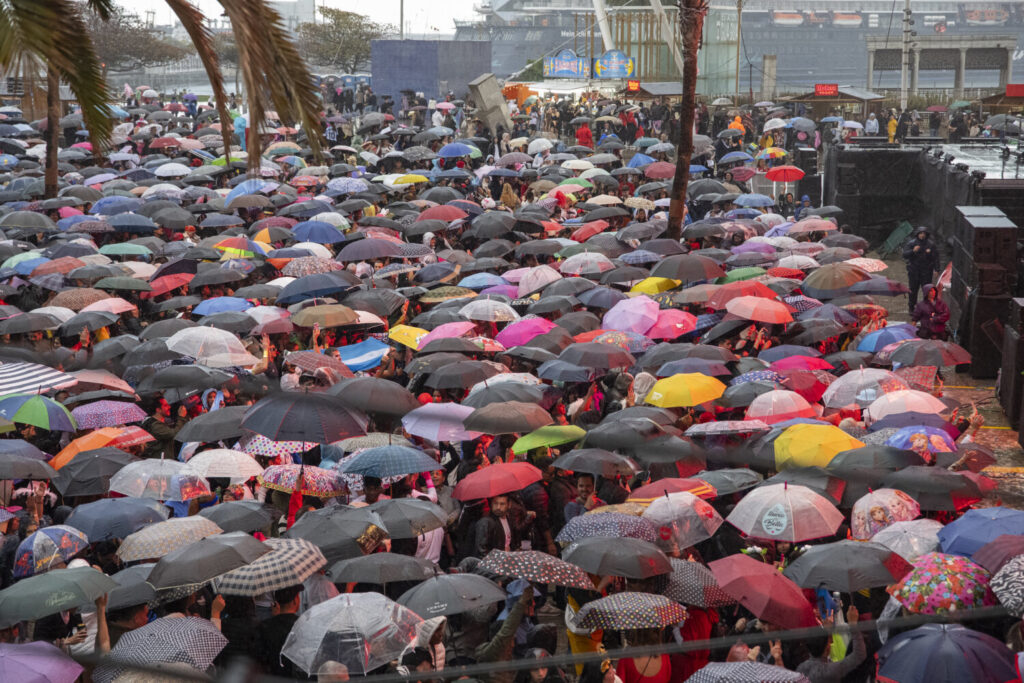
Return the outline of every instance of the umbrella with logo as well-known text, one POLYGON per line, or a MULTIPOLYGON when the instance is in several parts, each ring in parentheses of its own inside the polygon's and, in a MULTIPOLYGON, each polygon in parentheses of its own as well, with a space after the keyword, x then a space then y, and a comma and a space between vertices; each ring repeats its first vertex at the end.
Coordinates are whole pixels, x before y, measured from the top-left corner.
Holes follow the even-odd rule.
POLYGON ((900 582, 890 587, 887 591, 911 612, 922 614, 939 614, 997 604, 990 586, 991 574, 983 568, 964 557, 933 552, 919 556, 912 562, 913 568, 900 582))
POLYGON ((90 567, 60 568, 23 579, 0 591, 0 609, 4 622, 10 624, 22 621, 32 621, 91 603, 101 596, 116 588, 118 584, 101 572, 90 567))
POLYGON ((495 549, 486 555, 477 567, 477 571, 485 571, 496 575, 524 579, 531 582, 587 590, 594 590, 594 584, 580 567, 542 552, 534 550, 509 552, 495 549))
POLYGON ((109 654, 109 659, 100 664, 93 672, 93 680, 99 683, 112 683, 116 680, 123 680, 138 667, 150 668, 162 664, 178 664, 195 677, 202 675, 210 666, 229 641, 212 622, 202 618, 186 616, 178 618, 163 617, 123 634, 109 654))
POLYGON ((805 487, 783 483, 759 487, 747 493, 725 520, 752 538, 798 542, 829 536, 835 533, 845 517, 827 499, 805 487))
POLYGON ((13 575, 16 579, 44 573, 53 568, 62 568, 70 558, 87 548, 90 540, 78 529, 65 525, 52 525, 38 530, 26 537, 17 548, 14 558, 13 575))
POLYGON ((377 593, 341 594, 307 609, 294 624, 280 653, 307 674, 315 674, 325 662, 332 661, 342 663, 352 675, 363 676, 398 658, 415 644, 419 627, 423 622, 419 612, 405 607, 377 593))
POLYGON ((764 563, 745 554, 734 554, 708 564, 709 568, 724 591, 762 620, 787 629, 800 628, 818 625, 815 610, 807 600, 801 588, 787 578, 773 565, 764 563))
POLYGON ((587 629, 628 630, 651 628, 658 629, 681 623, 687 618, 686 609, 678 603, 662 595, 626 591, 585 603, 577 613, 574 622, 577 627, 587 629))
POLYGON ((264 541, 272 550, 246 565, 230 571, 216 579, 216 589, 220 594, 229 595, 256 596, 283 588, 300 584, 326 565, 327 561, 322 552, 312 543, 303 539, 273 538, 264 541))
POLYGON ((499 585, 487 578, 474 574, 439 574, 422 582, 404 593, 398 598, 398 603, 408 608, 417 614, 429 618, 463 613, 473 609, 506 600, 506 593, 499 585))

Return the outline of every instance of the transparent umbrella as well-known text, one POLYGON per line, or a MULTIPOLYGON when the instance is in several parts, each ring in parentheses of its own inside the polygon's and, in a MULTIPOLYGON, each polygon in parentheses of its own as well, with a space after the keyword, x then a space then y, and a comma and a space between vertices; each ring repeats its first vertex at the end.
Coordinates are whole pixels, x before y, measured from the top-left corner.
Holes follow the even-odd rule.
POLYGON ((111 492, 139 498, 150 498, 166 501, 186 501, 210 492, 208 485, 204 479, 186 469, 186 464, 176 461, 146 459, 126 465, 111 478, 109 488, 111 492))
POLYGON ((306 673, 315 673, 324 662, 336 661, 346 665, 350 674, 364 675, 398 658, 415 643, 418 626, 424 621, 410 610, 377 593, 341 594, 315 606, 301 615, 289 633, 281 653, 306 673))
POLYGON ((214 327, 193 327, 178 331, 166 340, 167 349, 194 358, 200 363, 212 367, 250 366, 259 361, 248 352, 239 339, 232 333, 214 327))

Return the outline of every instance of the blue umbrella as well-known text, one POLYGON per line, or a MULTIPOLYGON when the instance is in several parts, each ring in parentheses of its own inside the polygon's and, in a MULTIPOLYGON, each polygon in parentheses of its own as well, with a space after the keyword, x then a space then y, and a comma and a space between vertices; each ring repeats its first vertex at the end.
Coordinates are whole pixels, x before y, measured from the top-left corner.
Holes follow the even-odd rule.
POLYGON ((322 244, 333 244, 343 242, 347 239, 334 225, 323 221, 310 220, 301 222, 292 227, 292 232, 300 241, 312 242, 322 244))
POLYGON ((94 221, 97 219, 93 216, 85 215, 73 215, 57 220, 57 227, 63 231, 67 231, 78 223, 89 221, 94 221))
POLYGON ((645 154, 637 153, 629 160, 627 167, 632 168, 639 168, 655 162, 655 159, 645 154))
POLYGON ((15 156, 8 154, 0 154, 0 167, 12 167, 17 165, 19 161, 15 156))
POLYGON ((84 532, 92 543, 114 539, 122 539, 149 524, 164 521, 167 516, 159 512, 149 503, 154 502, 136 498, 115 498, 100 500, 77 506, 67 518, 67 525, 84 532))
POLYGON ((740 162, 745 163, 755 160, 751 155, 744 152, 736 151, 725 154, 717 163, 733 163, 740 162))
POLYGON ((823 123, 840 123, 844 121, 843 117, 839 116, 828 116, 819 120, 823 123))
POLYGON ((934 683, 950 681, 1010 681, 1018 679, 1014 655, 1001 641, 958 624, 937 624, 933 623, 893 636, 877 653, 877 672, 880 680, 897 681, 901 683, 934 683))
POLYGON ((327 189, 343 194, 366 191, 370 187, 366 181, 358 178, 348 177, 339 177, 328 180, 327 189))
POLYGON ((227 205, 234 199, 241 196, 258 193, 266 183, 261 179, 247 179, 234 187, 224 200, 224 204, 227 205))
POLYGON ((333 273, 319 273, 301 277, 291 282, 282 289, 277 298, 277 305, 289 305, 313 298, 330 296, 337 293, 342 292, 352 287, 352 283, 333 273))
POLYGON ((490 177, 519 177, 519 173, 511 169, 505 168, 494 168, 486 174, 490 177))
POLYGON ((624 254, 619 258, 624 262, 631 265, 637 265, 656 262, 661 260, 662 256, 651 251, 639 249, 634 251, 624 254))
POLYGON ((566 382, 590 382, 593 378, 593 372, 591 369, 573 364, 563 360, 555 359, 543 362, 537 369, 537 376, 543 379, 566 382))
POLYGON ((697 315, 695 331, 699 331, 712 328, 713 327, 724 319, 725 315, 725 311, 719 311, 719 312, 697 315))
POLYGON ((509 284, 505 279, 497 275, 490 273, 483 272, 470 275, 462 279, 457 285, 471 289, 483 289, 490 286, 503 285, 509 284))
POLYGON ((863 351, 876 352, 888 345, 899 341, 916 338, 916 331, 913 326, 906 324, 899 324, 888 326, 865 335, 858 344, 857 351, 863 351))
POLYGON ((124 232, 136 234, 142 234, 153 233, 158 227, 151 219, 143 215, 133 213, 123 212, 108 218, 106 222, 110 225, 118 232, 124 232))
POLYGON ((948 524, 939 531, 938 537, 943 553, 955 554, 969 557, 979 550, 982 546, 1004 534, 1019 534, 1024 528, 1024 511, 1001 507, 989 507, 991 508, 969 510, 958 519, 948 524))
POLYGON ((196 315, 204 316, 219 313, 233 311, 243 311, 253 306, 249 301, 237 297, 221 296, 204 300, 193 309, 196 315))
POLYGON ((750 208, 741 208, 737 209, 733 209, 725 214, 725 218, 730 219, 736 219, 755 218, 762 214, 758 211, 750 208))
POLYGON ((920 425, 915 425, 901 428, 888 437, 885 442, 886 445, 908 450, 914 450, 914 443, 922 434, 927 439, 926 444, 929 451, 933 453, 942 452, 952 452, 956 450, 955 442, 945 430, 935 427, 920 425))
POLYGON ((437 153, 438 156, 442 158, 453 158, 471 155, 475 148, 463 143, 453 142, 442 147, 437 153))
POLYGON ((80 530, 65 525, 53 525, 39 530, 26 537, 17 548, 14 561, 13 576, 17 579, 44 573, 52 568, 62 568, 69 559, 88 547, 89 540, 80 530))
POLYGON ((129 112, 119 106, 110 104, 112 105, 106 105, 111 116, 121 119, 126 119, 130 117, 129 112))
POLYGON ((710 169, 702 165, 689 165, 689 173, 699 173, 706 172, 710 169))
POLYGON ((27 276, 38 266, 50 261, 50 259, 42 257, 38 257, 22 261, 14 265, 13 268, 18 274, 27 276))
MULTIPOLYGON (((472 175, 463 169, 457 168, 452 169, 448 169, 435 174, 435 178, 460 179, 468 179, 472 177, 472 175)), ((512 175, 518 176, 517 172, 512 175)))
POLYGON ((105 215, 110 216, 135 211, 142 206, 143 203, 141 199, 119 196, 110 196, 106 197, 102 197, 93 204, 89 212, 94 215, 105 215))
POLYGON ((352 457, 341 469, 343 473, 375 477, 381 479, 390 477, 435 470, 440 467, 439 463, 422 451, 411 447, 398 445, 389 445, 365 450, 352 457))
POLYGON ((733 203, 738 206, 747 208, 756 207, 766 207, 774 205, 775 202, 770 197, 760 194, 751 193, 740 195, 733 203))

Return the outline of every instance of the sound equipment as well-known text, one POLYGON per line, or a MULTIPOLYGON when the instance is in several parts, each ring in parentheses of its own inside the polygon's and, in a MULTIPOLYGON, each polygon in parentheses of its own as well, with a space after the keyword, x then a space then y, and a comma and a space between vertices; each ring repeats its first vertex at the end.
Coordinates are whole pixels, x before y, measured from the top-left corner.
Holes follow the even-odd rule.
MULTIPOLYGON (((969 373, 972 378, 996 378, 1001 365, 1003 342, 1003 327, 1008 318, 1011 297, 1007 295, 999 296, 982 296, 972 295, 969 304, 968 333, 965 347, 972 356, 969 373)), ((965 330, 959 330, 963 338, 965 330)))
POLYGON ((900 143, 889 143, 887 136, 871 136, 859 135, 856 137, 848 140, 847 144, 860 147, 889 147, 898 148, 900 143))
POLYGON ((1024 226, 1024 180, 1018 179, 993 179, 984 179, 977 188, 977 199, 990 208, 1000 210, 1019 227, 1024 226))
POLYGON ((812 206, 820 206, 823 204, 821 194, 821 175, 812 175, 810 173, 797 181, 796 194, 797 200, 805 195, 809 197, 812 206))
POLYGON ((818 158, 816 149, 809 147, 796 147, 793 159, 794 165, 801 169, 809 176, 817 173, 818 167, 818 158))
POLYGON ((1004 329, 1004 337, 1002 353, 1002 362, 999 385, 999 399, 1005 413, 1014 429, 1019 429, 1022 404, 1024 397, 1024 377, 1022 373, 1024 369, 1024 343, 1019 330, 1008 324, 1004 329))
POLYGON ((919 136, 907 136, 904 140, 904 144, 909 145, 918 145, 922 146, 933 145, 940 145, 946 143, 943 138, 936 136, 929 136, 921 135, 919 136))

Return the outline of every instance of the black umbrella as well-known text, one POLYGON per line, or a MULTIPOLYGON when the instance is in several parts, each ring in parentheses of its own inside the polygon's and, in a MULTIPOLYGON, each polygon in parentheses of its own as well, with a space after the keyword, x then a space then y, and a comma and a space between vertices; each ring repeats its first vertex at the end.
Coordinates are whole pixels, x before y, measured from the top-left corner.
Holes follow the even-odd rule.
POLYGON ((56 476, 56 471, 42 460, 15 452, 0 452, 0 480, 17 480, 21 479, 34 480, 50 480, 56 476))
POLYGON ((539 428, 553 423, 551 416, 548 412, 535 403, 510 401, 498 403, 491 403, 476 409, 462 421, 466 430, 496 435, 500 434, 527 433, 539 428))
POLYGON ((335 396, 300 392, 282 392, 264 398, 249 408, 242 420, 241 426, 275 441, 301 441, 325 444, 365 434, 368 420, 365 414, 351 408, 335 396))
POLYGON ((110 478, 127 464, 138 461, 138 458, 116 448, 99 448, 78 453, 59 469, 52 480, 53 485, 64 497, 104 495, 108 493, 110 478))
POLYGON ((451 364, 469 360, 466 356, 456 353, 443 352, 445 353, 436 353, 422 356, 418 356, 405 366, 406 371, 410 376, 424 373, 429 374, 444 366, 451 364))
POLYGON ((234 439, 242 435, 241 421, 249 406, 228 406, 212 412, 202 414, 188 422, 175 436, 176 440, 186 442, 214 443, 218 441, 234 439))
POLYGON ((372 377, 359 377, 342 380, 330 388, 326 393, 337 397, 343 403, 351 408, 359 409, 372 414, 400 417, 421 405, 408 390, 394 382, 372 377))
POLYGON ((484 361, 464 360, 442 366, 430 373, 425 382, 427 386, 437 389, 464 389, 500 373, 501 369, 494 364, 484 361))
POLYGON ((627 457, 599 448, 586 448, 572 450, 560 456, 552 463, 553 467, 570 471, 587 473, 608 478, 613 478, 617 476, 632 476, 640 470, 639 466, 627 457))
POLYGON ((644 579, 671 572, 672 568, 667 556, 654 544, 637 538, 625 537, 615 538, 612 544, 608 538, 590 537, 573 542, 563 553, 563 559, 582 568, 589 573, 605 576, 618 576, 636 579, 644 579))
POLYGON ((543 379, 554 381, 574 383, 581 383, 590 382, 594 377, 594 371, 589 368, 580 366, 557 358, 552 360, 546 361, 537 368, 537 376, 543 379))
POLYGON ((283 535, 288 538, 300 538, 314 543, 331 563, 364 555, 364 550, 369 553, 387 534, 383 521, 378 514, 367 508, 352 508, 341 506, 323 508, 306 513, 283 535))
POLYGON ((923 511, 956 510, 982 498, 983 494, 977 484, 965 475, 938 468, 926 466, 911 466, 887 475, 882 482, 885 487, 901 490, 916 500, 923 511))
POLYGON ((438 567, 426 559, 388 552, 383 552, 336 562, 327 570, 327 577, 336 583, 357 583, 386 584, 398 581, 420 581, 431 578, 439 573, 438 567))
POLYGON ((652 277, 664 277, 690 283, 708 280, 712 280, 725 275, 725 271, 719 263, 707 257, 693 254, 680 254, 667 257, 657 263, 650 273, 652 277))
MULTIPOLYGON (((462 405, 478 409, 491 404, 498 404, 506 402, 512 402, 540 404, 544 397, 542 389, 535 385, 530 385, 513 382, 505 382, 491 385, 474 392, 462 401, 462 405)), ((530 349, 526 347, 519 347, 525 350, 551 355, 539 349, 530 349)))
POLYGON ((837 542, 812 546, 789 564, 783 572, 785 576, 801 587, 851 593, 872 588, 880 588, 897 582, 913 568, 907 561, 882 544, 870 542, 845 540, 837 542))
POLYGON ((766 486, 783 483, 804 486, 832 501, 835 504, 839 504, 843 498, 843 494, 847 485, 845 481, 834 473, 820 467, 799 467, 785 470, 765 480, 758 486, 766 486))
POLYGON ((628 352, 620 347, 608 344, 593 342, 585 342, 583 343, 575 343, 565 348, 559 355, 559 360, 583 367, 601 370, 606 370, 619 368, 623 369, 628 368, 636 363, 636 359, 628 352))
POLYGON ((694 477, 703 480, 713 487, 720 498, 726 496, 755 487, 762 481, 763 477, 758 473, 746 468, 726 468, 697 473, 694 477))
POLYGON ((114 539, 123 539, 149 524, 164 521, 167 515, 158 511, 148 501, 132 498, 103 499, 75 507, 64 523, 83 532, 92 543, 114 539))
POLYGON ((398 603, 410 609, 417 614, 429 618, 463 613, 486 605, 505 601, 506 592, 496 583, 484 577, 473 574, 440 574, 424 581, 399 597, 398 603))
POLYGON ((111 579, 117 583, 117 587, 108 593, 107 610, 113 612, 124 608, 157 602, 157 594, 155 590, 147 581, 150 573, 155 563, 147 563, 132 566, 110 575, 111 579))
POLYGON ((201 509, 199 514, 214 522, 226 532, 253 532, 265 529, 276 519, 282 516, 281 512, 272 506, 253 500, 239 500, 226 502, 201 509))
POLYGON ((164 555, 152 569, 147 581, 158 590, 203 584, 228 572, 250 563, 269 552, 273 549, 245 532, 230 532, 207 537, 164 555))
POLYGON ((408 498, 381 500, 369 506, 369 509, 378 514, 384 523, 390 538, 394 539, 415 538, 435 529, 443 528, 448 522, 448 515, 440 506, 427 500, 408 498))
POLYGON ((140 340, 145 341, 156 339, 167 338, 184 329, 198 325, 193 321, 181 318, 169 318, 171 319, 161 320, 148 325, 139 335, 140 340))
POLYGON ((232 375, 220 370, 197 365, 172 365, 158 370, 140 382, 137 391, 141 394, 148 394, 175 389, 183 389, 197 391, 222 386, 232 379, 232 375))
POLYGON ((417 351, 426 354, 444 352, 471 354, 476 354, 481 352, 481 348, 473 342, 466 338, 462 337, 449 337, 443 338, 433 339, 417 351))

